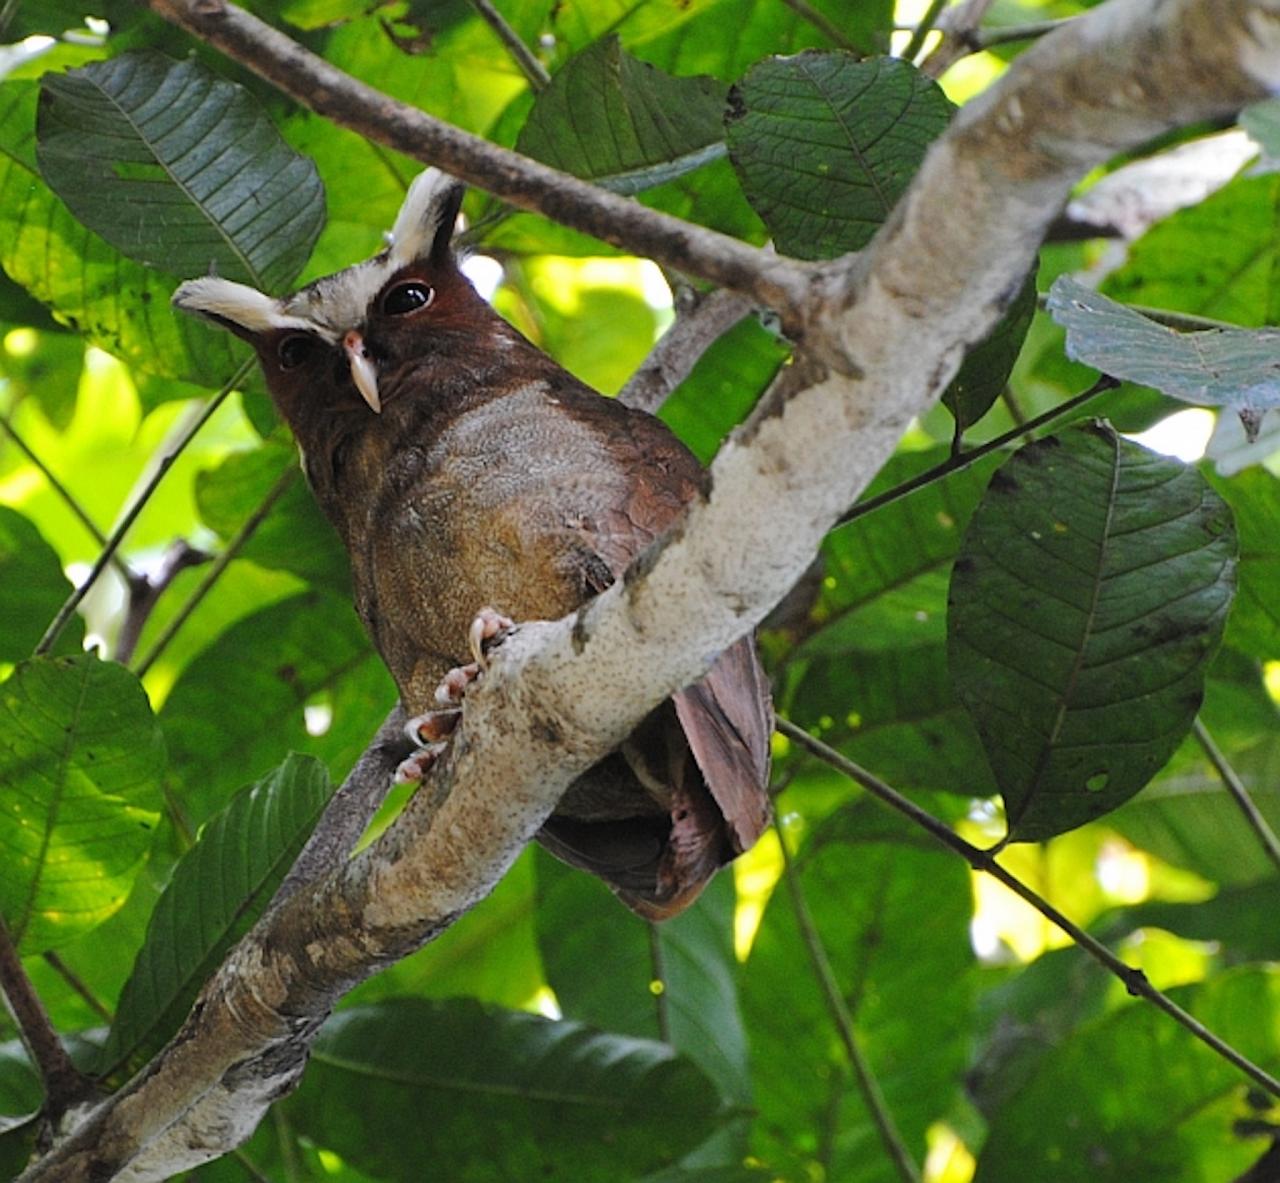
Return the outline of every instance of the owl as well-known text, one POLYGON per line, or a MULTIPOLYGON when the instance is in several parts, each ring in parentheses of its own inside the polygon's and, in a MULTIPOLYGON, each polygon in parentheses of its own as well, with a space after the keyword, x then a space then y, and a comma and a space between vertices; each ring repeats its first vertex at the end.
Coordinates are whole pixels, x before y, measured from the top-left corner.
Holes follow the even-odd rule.
MULTIPOLYGON (((468 635, 482 606, 517 621, 561 618, 609 586, 703 489, 704 473, 696 459, 660 420, 592 391, 494 312, 463 275, 451 243, 464 187, 431 168, 414 180, 381 253, 279 299, 216 276, 187 281, 174 294, 174 305, 223 326, 255 347, 274 404, 295 435, 309 487, 350 554, 356 609, 411 715, 428 715, 446 674, 468 667, 468 635)), ((624 744, 571 784, 537 838, 554 855, 603 879, 630 908, 649 919, 664 919, 687 908, 716 870, 753 844, 769 820, 770 693, 751 637, 721 654, 704 678, 657 707, 624 744)))

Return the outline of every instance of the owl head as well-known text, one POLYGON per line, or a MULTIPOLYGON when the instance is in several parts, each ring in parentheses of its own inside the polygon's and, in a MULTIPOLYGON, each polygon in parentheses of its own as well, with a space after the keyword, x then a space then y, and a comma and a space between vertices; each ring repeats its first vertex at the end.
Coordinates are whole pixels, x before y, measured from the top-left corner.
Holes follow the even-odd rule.
POLYGON ((478 297, 459 271, 450 244, 464 186, 454 178, 432 167, 418 176, 411 185, 383 249, 372 258, 314 282, 291 295, 275 299, 247 285, 212 276, 183 282, 172 296, 175 307, 203 316, 254 345, 274 400, 291 423, 303 413, 343 411, 380 412, 390 384, 408 359, 422 354, 424 332, 444 332, 469 316, 478 297))

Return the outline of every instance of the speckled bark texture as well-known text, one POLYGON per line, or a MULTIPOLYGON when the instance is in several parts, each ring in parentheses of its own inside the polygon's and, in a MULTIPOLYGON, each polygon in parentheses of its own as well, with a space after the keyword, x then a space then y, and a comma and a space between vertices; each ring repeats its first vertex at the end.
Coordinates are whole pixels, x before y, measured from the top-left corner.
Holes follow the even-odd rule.
MULTIPOLYGON (((22 1177, 24 1181, 160 1180, 231 1149, 250 1133, 272 1099, 296 1083, 314 1032, 343 990, 438 934, 492 889, 576 775, 614 747, 655 704, 702 674, 713 656, 757 624, 806 570, 823 535, 886 461, 911 419, 936 400, 969 343, 982 337, 1016 290, 1042 234, 1082 172, 1178 123, 1230 114, 1280 85, 1280 0, 1113 0, 1035 46, 990 93, 963 110, 878 238, 861 256, 814 269, 759 253, 755 280, 735 282, 748 268, 740 243, 715 268, 686 261, 686 269, 752 292, 773 291, 802 338, 799 354, 755 417, 715 459, 711 493, 635 571, 571 619, 521 626, 499 651, 491 671, 467 700, 463 726, 428 782, 382 838, 351 861, 304 881, 243 940, 208 986, 180 1034, 136 1080, 97 1108, 22 1177)), ((440 129, 403 125, 409 116, 384 100, 390 130, 360 124, 361 132, 451 167, 465 159, 471 182, 522 193, 521 203, 591 231, 579 184, 568 202, 562 183, 506 154, 496 174, 460 140, 439 156, 440 129)), ((295 46, 279 61, 222 0, 150 0, 153 8, 293 91, 304 93, 309 61, 295 46)), ((341 75, 328 67, 312 104, 354 110, 341 75)), ((630 203, 629 222, 613 238, 643 252, 651 240, 629 228, 658 216, 630 203)), ((714 239, 699 239, 698 257, 718 249, 714 239)))

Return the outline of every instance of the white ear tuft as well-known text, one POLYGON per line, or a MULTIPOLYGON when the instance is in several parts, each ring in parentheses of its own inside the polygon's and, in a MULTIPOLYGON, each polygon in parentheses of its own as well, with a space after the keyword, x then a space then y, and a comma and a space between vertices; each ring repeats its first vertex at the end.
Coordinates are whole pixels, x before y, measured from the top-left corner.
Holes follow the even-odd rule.
POLYGON ((428 168, 411 183, 390 235, 390 262, 395 269, 446 247, 451 236, 463 190, 463 183, 436 168, 428 168))
POLYGON ((182 283, 173 294, 172 303, 180 309, 202 315, 244 336, 256 336, 272 330, 291 328, 308 330, 312 327, 309 322, 285 313, 278 301, 247 285, 217 277, 204 277, 182 283))

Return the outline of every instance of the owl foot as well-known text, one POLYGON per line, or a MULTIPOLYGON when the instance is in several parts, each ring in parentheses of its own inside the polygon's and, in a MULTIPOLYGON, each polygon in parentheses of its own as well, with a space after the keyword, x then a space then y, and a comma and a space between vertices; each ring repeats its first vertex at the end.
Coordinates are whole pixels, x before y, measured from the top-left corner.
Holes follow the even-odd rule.
POLYGON ((394 775, 394 783, 399 784, 416 783, 422 780, 444 750, 445 744, 437 742, 424 745, 399 764, 394 775))
POLYGON ((468 633, 469 648, 479 671, 488 666, 487 654, 515 627, 514 621, 487 606, 480 609, 472 621, 468 633))

